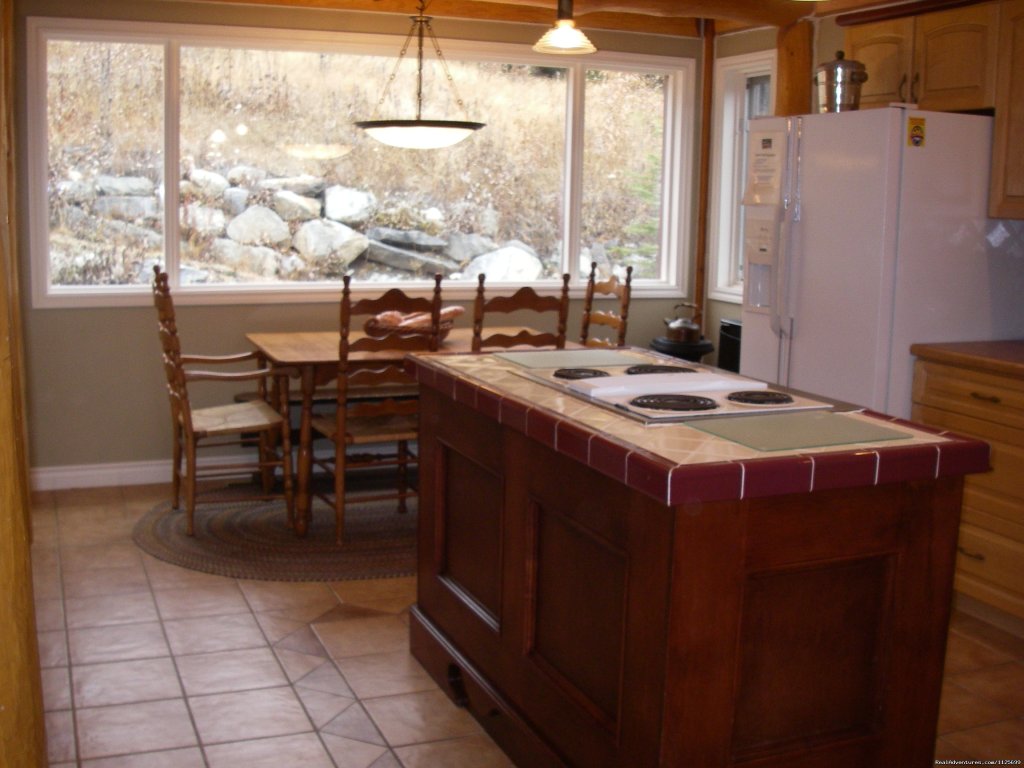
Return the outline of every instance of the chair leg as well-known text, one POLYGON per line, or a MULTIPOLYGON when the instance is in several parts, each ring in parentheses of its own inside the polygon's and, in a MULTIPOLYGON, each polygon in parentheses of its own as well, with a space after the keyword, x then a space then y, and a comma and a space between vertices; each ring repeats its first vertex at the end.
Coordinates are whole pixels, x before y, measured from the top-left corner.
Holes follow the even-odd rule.
POLYGON ((182 436, 180 430, 176 427, 174 436, 172 462, 172 498, 173 502, 172 509, 176 510, 180 508, 181 495, 182 467, 182 436))
POLYGON ((293 485, 290 428, 286 422, 281 429, 282 472, 283 478, 283 490, 286 506, 288 527, 295 528, 295 509, 293 485))
POLYGON ((399 440, 397 447, 397 486, 399 495, 398 502, 398 513, 403 514, 407 513, 406 496, 408 485, 408 464, 409 458, 408 443, 404 440, 399 440))
POLYGON ((196 445, 190 440, 185 447, 185 458, 186 464, 185 491, 186 519, 187 523, 186 532, 188 536, 194 536, 194 519, 196 503, 196 445))
POLYGON ((259 471, 263 493, 268 496, 273 492, 274 478, 274 472, 272 460, 274 447, 271 443, 270 436, 267 431, 263 431, 259 435, 258 441, 259 471))
POLYGON ((336 438, 335 448, 334 483, 336 530, 336 545, 342 545, 344 537, 344 523, 346 486, 345 482, 346 460, 346 448, 343 435, 336 438))

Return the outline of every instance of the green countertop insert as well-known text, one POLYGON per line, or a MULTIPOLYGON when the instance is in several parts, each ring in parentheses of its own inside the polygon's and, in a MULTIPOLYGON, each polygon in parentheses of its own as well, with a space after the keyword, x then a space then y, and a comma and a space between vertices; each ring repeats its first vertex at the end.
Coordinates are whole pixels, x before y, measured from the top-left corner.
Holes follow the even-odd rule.
POLYGON ((912 433, 870 423, 846 414, 824 411, 807 411, 794 413, 741 416, 725 416, 687 422, 689 426, 757 450, 768 452, 885 441, 913 437, 912 433))

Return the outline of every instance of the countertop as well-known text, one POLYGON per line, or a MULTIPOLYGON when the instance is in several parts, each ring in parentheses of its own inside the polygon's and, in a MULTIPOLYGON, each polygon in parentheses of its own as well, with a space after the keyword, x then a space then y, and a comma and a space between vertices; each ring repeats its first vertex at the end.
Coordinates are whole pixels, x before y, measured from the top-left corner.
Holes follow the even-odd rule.
POLYGON ((975 369, 1024 379, 1024 340, 1003 340, 997 341, 959 342, 943 343, 915 344, 911 346, 911 354, 927 361, 975 369))
POLYGON ((906 436, 891 440, 788 450, 760 451, 712 434, 685 423, 646 425, 516 374, 516 366, 491 354, 448 355, 423 353, 409 356, 410 365, 420 383, 666 504, 751 498, 932 479, 988 471, 988 446, 984 443, 868 411, 858 411, 842 415, 858 422, 895 429, 906 436))

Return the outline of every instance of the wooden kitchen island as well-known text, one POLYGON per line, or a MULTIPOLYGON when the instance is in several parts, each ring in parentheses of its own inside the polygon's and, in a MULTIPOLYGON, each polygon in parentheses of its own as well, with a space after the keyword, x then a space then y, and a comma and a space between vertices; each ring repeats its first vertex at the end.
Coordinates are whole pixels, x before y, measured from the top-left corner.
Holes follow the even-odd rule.
POLYGON ((901 437, 882 442, 762 452, 683 424, 650 427, 523 378, 510 363, 492 355, 416 356, 409 361, 421 383, 418 603, 412 611, 411 651, 456 702, 466 707, 521 768, 614 766, 844 768, 924 768, 932 765, 951 593, 963 475, 988 469, 986 444, 926 430, 873 414, 847 414, 842 418, 895 429, 901 437))

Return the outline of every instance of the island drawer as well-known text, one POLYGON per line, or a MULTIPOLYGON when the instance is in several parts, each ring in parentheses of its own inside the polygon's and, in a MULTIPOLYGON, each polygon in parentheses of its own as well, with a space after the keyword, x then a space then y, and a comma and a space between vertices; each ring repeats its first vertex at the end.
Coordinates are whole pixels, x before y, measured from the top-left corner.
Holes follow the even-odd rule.
POLYGON ((1019 614, 1024 608, 1024 595, 1020 591, 1024 581, 1024 543, 1014 541, 977 527, 965 524, 961 527, 958 548, 957 567, 958 571, 957 586, 959 590, 990 603, 1003 610, 1019 614))
POLYGON ((913 403, 943 410, 950 411, 1015 429, 1024 429, 1024 381, 968 368, 961 368, 918 360, 915 364, 913 403))

